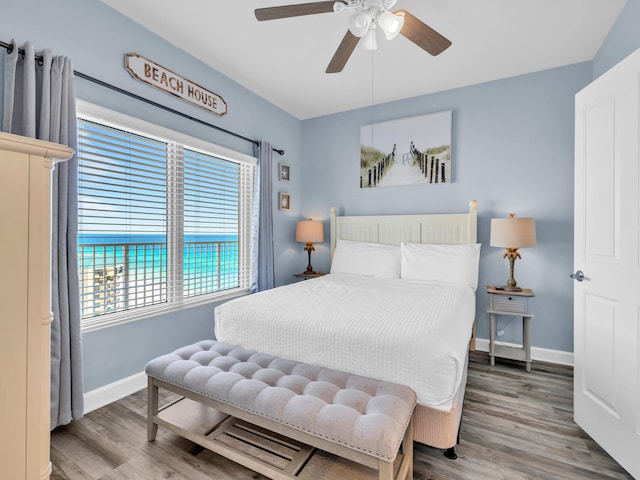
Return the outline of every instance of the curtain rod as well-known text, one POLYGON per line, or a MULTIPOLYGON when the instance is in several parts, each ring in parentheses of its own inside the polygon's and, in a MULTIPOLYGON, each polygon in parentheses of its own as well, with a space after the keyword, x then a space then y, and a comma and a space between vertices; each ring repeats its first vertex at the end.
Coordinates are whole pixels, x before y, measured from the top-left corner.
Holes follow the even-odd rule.
MULTIPOLYGON (((153 106, 174 114, 195 122, 217 130, 257 145, 260 143, 256 140, 252 139, 210 123, 204 121, 181 112, 133 93, 111 84, 90 76, 78 71, 74 70, 74 75, 78 77, 128 96, 153 106)), ((13 45, 4 42, 0 40, 0 46, 5 48, 9 54, 13 51, 13 45)), ((282 156, 285 153, 283 149, 276 149, 275 146, 272 150, 282 156)), ((43 56, 36 54, 34 58, 42 65, 43 56)), ((18 52, 24 57, 25 51, 19 47, 18 52)))

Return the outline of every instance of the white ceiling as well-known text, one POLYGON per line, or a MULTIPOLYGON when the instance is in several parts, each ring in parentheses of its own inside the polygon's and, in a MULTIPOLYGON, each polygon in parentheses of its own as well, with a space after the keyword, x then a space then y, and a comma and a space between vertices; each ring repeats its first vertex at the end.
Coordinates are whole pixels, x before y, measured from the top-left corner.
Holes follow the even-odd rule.
MULTIPOLYGON (((391 41, 378 38, 379 49, 372 53, 356 48, 342 73, 326 74, 325 70, 347 29, 349 12, 319 14, 309 16, 258 22, 252 12, 257 8, 307 2, 300 0, 182 0, 102 0, 107 4, 217 70, 298 118, 304 119, 512 76, 584 61, 592 60, 627 0, 399 0, 393 9, 406 9, 453 42, 452 46, 437 57, 431 56, 401 35, 391 41)), ((224 96, 224 92, 200 79, 191 79, 224 96)), ((171 65, 152 58, 171 70, 171 65)))

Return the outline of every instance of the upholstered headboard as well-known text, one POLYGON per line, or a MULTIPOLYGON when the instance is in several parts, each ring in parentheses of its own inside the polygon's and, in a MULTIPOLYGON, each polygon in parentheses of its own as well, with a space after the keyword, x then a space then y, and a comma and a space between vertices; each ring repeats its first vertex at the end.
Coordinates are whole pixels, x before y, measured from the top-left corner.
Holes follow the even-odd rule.
POLYGON ((455 214, 386 215, 378 216, 337 216, 335 207, 331 209, 331 258, 333 258, 337 239, 398 245, 402 242, 446 244, 468 244, 477 242, 477 201, 469 202, 469 213, 455 214))

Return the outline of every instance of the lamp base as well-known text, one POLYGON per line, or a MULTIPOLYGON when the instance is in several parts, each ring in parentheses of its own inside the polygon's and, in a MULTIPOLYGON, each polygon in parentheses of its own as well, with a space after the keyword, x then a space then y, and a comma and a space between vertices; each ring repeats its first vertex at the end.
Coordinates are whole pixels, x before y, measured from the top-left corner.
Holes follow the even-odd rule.
POLYGON ((520 292, 523 290, 517 286, 517 283, 514 277, 514 266, 516 258, 521 258, 518 248, 507 248, 505 253, 503 257, 508 258, 510 265, 510 276, 506 284, 502 287, 504 291, 520 292))
POLYGON ((315 249, 312 242, 306 242, 306 247, 305 245, 304 250, 308 252, 308 265, 305 272, 303 272, 307 275, 312 275, 316 274, 311 264, 311 252, 315 250, 315 249))
POLYGON ((521 292, 522 290, 522 288, 518 286, 503 285, 502 288, 504 291, 517 292, 521 292))

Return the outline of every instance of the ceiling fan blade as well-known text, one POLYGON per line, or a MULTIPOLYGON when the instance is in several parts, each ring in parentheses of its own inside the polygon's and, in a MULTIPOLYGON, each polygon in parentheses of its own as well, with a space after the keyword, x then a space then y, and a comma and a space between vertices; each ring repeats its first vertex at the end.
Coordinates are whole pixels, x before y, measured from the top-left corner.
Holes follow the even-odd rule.
POLYGON ((255 9, 255 15, 258 21, 262 21, 301 16, 308 15, 333 12, 334 10, 333 6, 337 2, 333 1, 327 1, 298 4, 281 6, 255 9))
POLYGON ((360 37, 355 36, 348 30, 337 49, 326 70, 326 73, 338 73, 342 71, 354 50, 360 40, 360 37))
POLYGON ((440 54, 450 46, 452 42, 424 23, 416 17, 404 10, 398 10, 393 13, 404 17, 404 24, 400 33, 433 56, 440 54))

